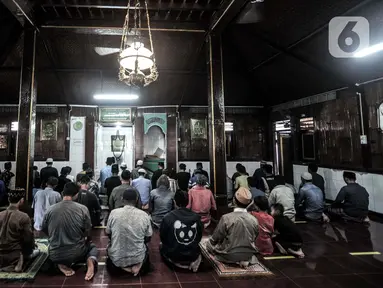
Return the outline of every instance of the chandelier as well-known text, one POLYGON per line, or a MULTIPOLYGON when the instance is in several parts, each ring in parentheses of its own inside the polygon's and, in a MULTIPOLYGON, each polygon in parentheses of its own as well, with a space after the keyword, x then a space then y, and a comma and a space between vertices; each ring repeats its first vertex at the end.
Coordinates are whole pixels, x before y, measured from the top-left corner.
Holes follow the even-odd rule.
POLYGON ((129 14, 130 9, 130 0, 127 7, 127 13, 125 19, 119 55, 119 61, 120 65, 119 72, 119 80, 130 86, 140 87, 144 87, 157 80, 158 76, 157 67, 155 61, 151 30, 150 27, 150 22, 147 4, 146 0, 144 0, 145 9, 147 21, 147 29, 148 29, 150 49, 145 48, 141 34, 142 27, 141 26, 140 0, 134 0, 134 16, 133 23, 131 26, 129 14))

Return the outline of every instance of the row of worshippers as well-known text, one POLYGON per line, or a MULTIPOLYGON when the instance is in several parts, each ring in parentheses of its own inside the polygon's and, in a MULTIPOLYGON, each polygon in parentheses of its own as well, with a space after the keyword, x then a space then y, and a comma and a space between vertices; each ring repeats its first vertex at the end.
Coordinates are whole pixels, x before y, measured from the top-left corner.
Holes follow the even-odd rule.
POLYGON ((254 198, 258 196, 266 196, 269 200, 270 204, 281 203, 284 207, 285 213, 291 220, 295 220, 295 213, 300 218, 312 221, 322 221, 327 222, 332 218, 343 218, 360 222, 368 222, 369 195, 365 188, 356 182, 356 177, 355 173, 346 171, 343 174, 343 178, 346 184, 339 192, 334 202, 331 206, 326 207, 325 182, 322 176, 318 172, 318 166, 314 163, 308 164, 308 172, 301 174, 301 184, 297 193, 292 185, 288 184, 282 176, 274 176, 272 173, 272 166, 262 162, 260 168, 255 171, 253 177, 249 177, 244 166, 239 163, 237 165, 237 171, 232 178, 234 181, 234 190, 243 187, 250 190, 254 198))
POLYGON ((15 187, 15 176, 13 172, 11 171, 12 167, 12 166, 11 162, 6 162, 4 165, 4 169, 2 172, 0 169, 0 206, 3 206, 7 204, 7 198, 8 191, 13 190, 15 187))

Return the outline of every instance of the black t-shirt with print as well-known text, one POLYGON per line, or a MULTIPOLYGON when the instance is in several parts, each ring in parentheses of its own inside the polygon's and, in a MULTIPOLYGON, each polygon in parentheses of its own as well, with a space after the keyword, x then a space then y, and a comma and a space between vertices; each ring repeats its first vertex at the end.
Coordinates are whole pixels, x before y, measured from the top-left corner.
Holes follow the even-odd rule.
POLYGON ((168 213, 164 218, 161 224, 160 231, 160 236, 162 244, 161 254, 172 261, 181 264, 186 263, 188 264, 196 260, 200 254, 199 243, 202 237, 203 226, 199 215, 186 208, 179 208, 181 209, 174 210, 168 213))

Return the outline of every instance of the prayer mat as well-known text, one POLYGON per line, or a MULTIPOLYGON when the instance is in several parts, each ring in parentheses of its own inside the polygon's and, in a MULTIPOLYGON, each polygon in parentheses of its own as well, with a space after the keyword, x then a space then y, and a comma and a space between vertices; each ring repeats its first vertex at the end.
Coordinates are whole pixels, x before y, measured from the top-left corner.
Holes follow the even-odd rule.
POLYGON ((206 244, 209 238, 210 237, 203 237, 199 245, 201 249, 201 251, 204 256, 212 265, 219 277, 226 278, 246 278, 251 277, 270 276, 274 274, 261 263, 259 262, 249 266, 246 268, 242 268, 234 264, 232 265, 225 264, 215 259, 215 257, 208 252, 206 248, 206 244))
POLYGON ((48 257, 48 239, 35 239, 36 244, 41 253, 35 258, 28 261, 25 267, 22 272, 18 273, 14 272, 0 272, 0 280, 12 281, 33 280, 36 276, 42 265, 44 264, 48 257))

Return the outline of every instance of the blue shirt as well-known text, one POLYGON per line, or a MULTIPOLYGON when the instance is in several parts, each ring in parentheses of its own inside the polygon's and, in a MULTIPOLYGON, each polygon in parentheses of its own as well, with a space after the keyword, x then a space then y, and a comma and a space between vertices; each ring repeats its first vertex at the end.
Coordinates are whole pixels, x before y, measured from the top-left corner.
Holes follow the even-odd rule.
POLYGON ((151 181, 148 179, 144 178, 144 176, 139 176, 139 178, 134 179, 132 182, 132 186, 137 189, 140 195, 142 203, 142 205, 144 205, 148 204, 150 197, 150 192, 152 189, 151 181))
POLYGON ((305 183, 301 188, 299 192, 298 198, 297 205, 300 205, 303 201, 303 208, 304 206, 303 212, 306 217, 313 220, 317 220, 321 219, 324 208, 324 204, 323 193, 321 189, 311 183, 305 183))
POLYGON ((100 172, 100 177, 101 187, 104 187, 105 181, 108 178, 112 176, 111 167, 112 166, 107 166, 103 168, 102 168, 100 172))

